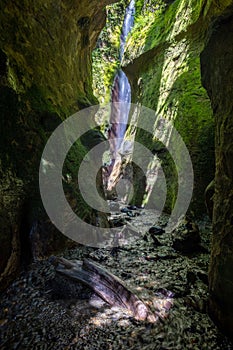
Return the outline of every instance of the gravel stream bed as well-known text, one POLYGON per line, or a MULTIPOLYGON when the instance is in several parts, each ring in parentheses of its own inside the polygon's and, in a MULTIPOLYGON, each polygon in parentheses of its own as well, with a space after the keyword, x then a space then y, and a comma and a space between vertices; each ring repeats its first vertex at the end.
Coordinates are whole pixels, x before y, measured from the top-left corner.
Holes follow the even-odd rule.
MULTIPOLYGON (((83 350, 106 349, 175 350, 173 349, 224 350, 233 349, 232 343, 220 333, 207 315, 207 306, 208 290, 207 273, 209 257, 209 242, 211 231, 209 221, 198 222, 201 234, 202 245, 206 248, 197 253, 189 256, 178 253, 172 247, 171 234, 165 233, 157 238, 161 245, 157 245, 148 233, 143 233, 141 237, 118 249, 96 249, 82 246, 66 251, 62 254, 65 258, 82 260, 85 256, 98 262, 120 278, 159 314, 159 321, 154 324, 135 320, 130 312, 117 307, 110 307, 89 290, 56 274, 54 268, 48 259, 37 261, 31 264, 12 284, 1 296, 0 321, 1 340, 0 349, 78 349, 83 350), (168 312, 166 307, 167 303, 172 305, 168 312)), ((141 209, 138 216, 129 218, 126 212, 121 214, 121 218, 130 220, 134 225, 149 228, 155 222, 152 214, 141 209)), ((159 225, 165 225, 167 219, 165 215, 160 220, 159 225)))

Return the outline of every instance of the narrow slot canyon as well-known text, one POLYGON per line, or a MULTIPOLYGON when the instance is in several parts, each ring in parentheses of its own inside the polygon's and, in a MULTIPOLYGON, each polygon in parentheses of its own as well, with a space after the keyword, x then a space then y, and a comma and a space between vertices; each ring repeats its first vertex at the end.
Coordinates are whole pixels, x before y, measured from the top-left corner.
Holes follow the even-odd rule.
POLYGON ((233 0, 194 0, 90 0, 37 0, 1 0, 0 8, 0 210, 0 349, 70 349, 211 350, 233 350, 233 52, 233 0))

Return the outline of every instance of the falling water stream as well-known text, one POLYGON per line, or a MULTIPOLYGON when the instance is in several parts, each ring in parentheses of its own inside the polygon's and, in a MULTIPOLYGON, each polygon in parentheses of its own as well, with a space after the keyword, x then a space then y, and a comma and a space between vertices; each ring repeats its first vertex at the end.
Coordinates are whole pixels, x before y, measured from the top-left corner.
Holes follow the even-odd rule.
MULTIPOLYGON (((119 171, 121 162, 121 151, 124 141, 124 137, 127 125, 128 119, 131 100, 131 88, 127 77, 123 71, 119 69, 116 74, 113 84, 111 98, 112 106, 110 118, 110 127, 109 131, 108 136, 110 147, 111 163, 108 170, 109 177, 108 182, 108 189, 111 190, 114 179, 117 175, 119 171), (124 104, 117 104, 121 102, 124 102, 124 104)), ((123 57, 125 46, 126 41, 127 37, 131 30, 133 26, 134 21, 135 5, 135 0, 131 0, 126 10, 123 24, 120 39, 120 46, 119 61, 121 62, 123 57)))

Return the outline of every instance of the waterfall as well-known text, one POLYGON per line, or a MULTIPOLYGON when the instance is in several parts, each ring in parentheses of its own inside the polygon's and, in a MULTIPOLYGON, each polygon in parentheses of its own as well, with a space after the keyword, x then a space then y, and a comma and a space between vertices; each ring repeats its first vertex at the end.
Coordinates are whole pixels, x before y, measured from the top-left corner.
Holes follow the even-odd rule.
MULTIPOLYGON (((108 138, 110 146, 111 163, 108 169, 108 190, 110 190, 114 187, 115 181, 118 176, 120 171, 121 159, 120 151, 122 147, 123 142, 128 120, 130 106, 131 100, 131 88, 128 79, 123 71, 119 69, 116 74, 113 84, 111 98, 112 106, 110 118, 110 128, 108 134, 108 138), (117 104, 117 102, 125 102, 124 105, 117 104)), ((127 37, 131 30, 133 26, 134 21, 135 5, 135 0, 131 0, 126 10, 121 33, 120 40, 120 46, 119 61, 121 62, 123 57, 125 46, 126 41, 127 37)))
POLYGON ((135 0, 131 0, 127 8, 126 7, 126 11, 122 28, 122 30, 120 38, 120 60, 121 62, 124 52, 124 50, 127 37, 130 32, 132 28, 134 23, 135 5, 135 0))

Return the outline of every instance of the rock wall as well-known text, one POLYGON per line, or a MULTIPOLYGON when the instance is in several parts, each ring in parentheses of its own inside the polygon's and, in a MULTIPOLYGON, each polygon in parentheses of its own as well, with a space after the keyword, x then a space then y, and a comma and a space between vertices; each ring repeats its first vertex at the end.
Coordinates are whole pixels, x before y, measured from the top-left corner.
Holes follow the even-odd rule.
POLYGON ((228 8, 221 18, 215 21, 210 29, 209 39, 201 56, 203 83, 207 90, 210 97, 215 119, 216 130, 215 145, 216 162, 215 185, 213 223, 213 235, 211 257, 209 273, 210 295, 209 311, 213 318, 221 327, 226 332, 232 337, 233 331, 233 301, 232 297, 233 293, 233 91, 232 87, 233 75, 233 6, 228 8))
MULTIPOLYGON (((38 171, 42 150, 50 134, 61 121, 81 108, 98 103, 92 92, 92 81, 91 52, 95 44, 100 31, 105 23, 106 15, 104 6, 115 1, 110 0, 90 1, 82 0, 66 1, 41 0, 37 1, 2 0, 0 6, 0 128, 1 132, 0 147, 0 259, 1 288, 5 287, 14 276, 19 267, 20 261, 26 256, 30 243, 28 239, 32 226, 39 228, 40 234, 45 241, 40 253, 47 254, 65 245, 65 238, 54 229, 43 210, 40 200, 38 184, 38 171)), ((95 219, 92 211, 86 204, 76 189, 77 181, 77 168, 86 152, 85 146, 78 140, 67 158, 63 171, 70 176, 72 180, 70 184, 65 185, 76 210, 83 219, 90 221, 95 219)))
MULTIPOLYGON (((196 2, 177 0, 172 2, 151 0, 142 7, 138 7, 134 30, 128 41, 124 63, 126 72, 133 88, 133 101, 155 110, 156 114, 173 122, 175 127, 182 137, 189 151, 192 160, 194 171, 194 193, 190 209, 197 215, 201 215, 206 212, 204 201, 204 191, 209 182, 214 178, 214 123, 209 98, 201 83, 200 64, 200 53, 204 46, 204 40, 209 19, 210 2, 200 1, 196 2)), ((162 161, 168 187, 165 209, 169 212, 173 207, 177 192, 176 170, 172 161, 166 153, 158 156, 162 161)), ((135 137, 152 151, 160 147, 158 141, 152 135, 147 137, 140 130, 135 137)), ((138 190, 143 191, 142 187, 138 190)))

